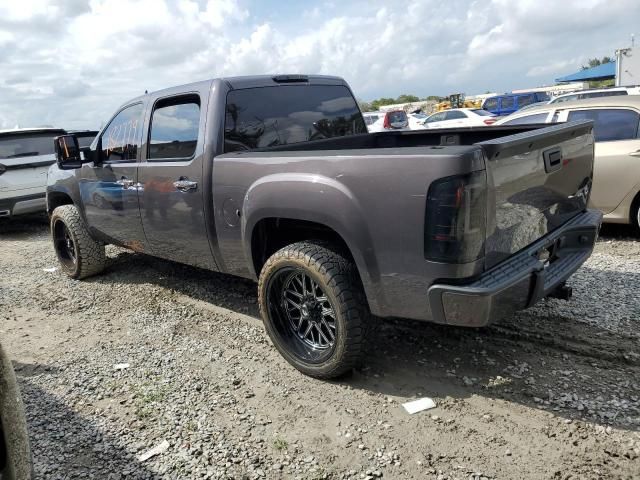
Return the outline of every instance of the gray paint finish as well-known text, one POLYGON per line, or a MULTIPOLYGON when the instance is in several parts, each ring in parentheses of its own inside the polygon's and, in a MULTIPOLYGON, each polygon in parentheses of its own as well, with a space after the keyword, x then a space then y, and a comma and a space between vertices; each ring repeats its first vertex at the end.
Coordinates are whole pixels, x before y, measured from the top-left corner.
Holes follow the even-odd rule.
MULTIPOLYGON (((256 280, 251 243, 254 229, 262 219, 279 218, 315 222, 334 230, 347 244, 360 273, 371 311, 379 316, 435 320, 427 292, 433 284, 469 282, 508 257, 562 225, 587 207, 580 193, 592 176, 593 140, 590 121, 543 128, 533 127, 472 128, 449 130, 358 135, 237 153, 222 154, 226 95, 232 88, 289 87, 265 76, 207 81, 157 92, 130 101, 145 104, 144 137, 137 161, 136 177, 139 224, 143 231, 135 243, 118 240, 129 235, 116 223, 96 225, 78 193, 78 185, 87 180, 88 169, 106 169, 98 162, 89 162, 77 171, 51 168, 48 191, 49 211, 64 198, 77 205, 95 237, 125 245, 153 255, 256 280), (424 255, 426 194, 434 180, 472 172, 485 172, 487 192, 485 257, 469 263, 455 264, 426 261, 424 255), (184 162, 147 162, 149 123, 153 104, 160 98, 196 92, 201 100, 201 113, 198 142, 194 157, 184 162), (551 173, 545 171, 545 151, 559 148, 568 164, 551 173), (171 183, 184 176, 199 183, 197 192, 184 193, 171 191, 171 183), (159 201, 169 206, 162 221, 153 221, 159 201), (167 186, 164 199, 158 185, 167 186), (149 192, 156 190, 157 198, 151 199, 149 192)), ((346 85, 342 79, 334 77, 309 77, 309 85, 346 85)), ((94 153, 100 144, 101 131, 91 147, 94 153)))

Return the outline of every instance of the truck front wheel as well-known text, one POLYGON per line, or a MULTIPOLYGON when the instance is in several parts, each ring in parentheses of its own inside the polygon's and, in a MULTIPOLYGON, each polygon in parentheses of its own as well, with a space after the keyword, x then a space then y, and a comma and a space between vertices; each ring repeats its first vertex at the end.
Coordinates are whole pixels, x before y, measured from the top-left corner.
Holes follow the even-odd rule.
POLYGON ((369 314, 361 284, 354 264, 330 246, 318 243, 300 242, 284 247, 269 258, 262 269, 259 280, 259 306, 266 330, 275 346, 288 362, 303 373, 318 378, 334 378, 350 371, 360 363, 364 345, 364 333, 369 314))
POLYGON ((76 279, 82 279, 99 273, 105 268, 105 245, 91 237, 75 205, 63 205, 54 210, 51 217, 51 230, 54 249, 63 270, 69 277, 76 279))

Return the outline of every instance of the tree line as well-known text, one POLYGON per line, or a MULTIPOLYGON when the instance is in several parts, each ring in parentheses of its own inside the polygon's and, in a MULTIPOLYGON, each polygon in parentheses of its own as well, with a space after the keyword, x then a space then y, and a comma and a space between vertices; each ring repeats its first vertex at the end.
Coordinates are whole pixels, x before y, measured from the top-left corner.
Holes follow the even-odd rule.
POLYGON ((377 111, 380 107, 388 105, 406 103, 413 103, 423 101, 441 101, 446 100, 442 97, 430 95, 424 98, 421 98, 415 95, 409 94, 402 94, 397 97, 398 98, 384 97, 369 102, 359 99, 358 102, 362 111, 377 111))
MULTIPOLYGON (((412 103, 423 101, 433 101, 440 102, 448 99, 445 97, 435 96, 431 95, 423 98, 410 94, 400 94, 397 98, 383 97, 368 102, 358 98, 358 101, 361 111, 377 111, 380 107, 393 104, 412 103)), ((600 59, 598 58, 592 58, 588 60, 586 64, 581 67, 584 70, 615 61, 611 57, 605 56, 600 59)), ((613 84, 613 80, 589 81, 591 87, 608 86, 613 84)))

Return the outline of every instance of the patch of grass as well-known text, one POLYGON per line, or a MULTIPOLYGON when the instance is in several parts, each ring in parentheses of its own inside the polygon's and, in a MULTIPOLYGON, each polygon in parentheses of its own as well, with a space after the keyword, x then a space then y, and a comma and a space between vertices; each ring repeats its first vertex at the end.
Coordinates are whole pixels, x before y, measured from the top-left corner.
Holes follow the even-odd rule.
POLYGON ((198 427, 197 422, 194 420, 189 420, 186 425, 186 429, 193 432, 197 431, 198 427))
POLYGON ((276 450, 281 451, 286 450, 288 447, 288 442, 284 439, 280 437, 276 437, 273 442, 273 445, 276 450))
POLYGON ((154 412, 157 408, 153 406, 164 402, 170 392, 170 388, 168 385, 156 384, 146 382, 134 389, 135 393, 134 405, 136 416, 141 420, 149 418, 153 416, 154 412))

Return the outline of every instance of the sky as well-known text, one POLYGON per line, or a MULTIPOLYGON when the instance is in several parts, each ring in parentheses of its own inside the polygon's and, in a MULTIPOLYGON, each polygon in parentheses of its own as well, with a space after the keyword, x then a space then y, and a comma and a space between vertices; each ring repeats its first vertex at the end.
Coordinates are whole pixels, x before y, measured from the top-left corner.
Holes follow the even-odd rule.
POLYGON ((554 84, 554 78, 575 72, 591 57, 613 56, 615 49, 629 46, 632 32, 640 35, 640 0, 371 0, 302 2, 266 0, 0 0, 0 128, 25 127, 48 125, 70 129, 93 129, 105 123, 120 104, 137 95, 150 91, 209 78, 250 74, 297 73, 339 75, 349 82, 357 97, 366 100, 408 93, 423 96, 463 92, 469 95, 554 84))

